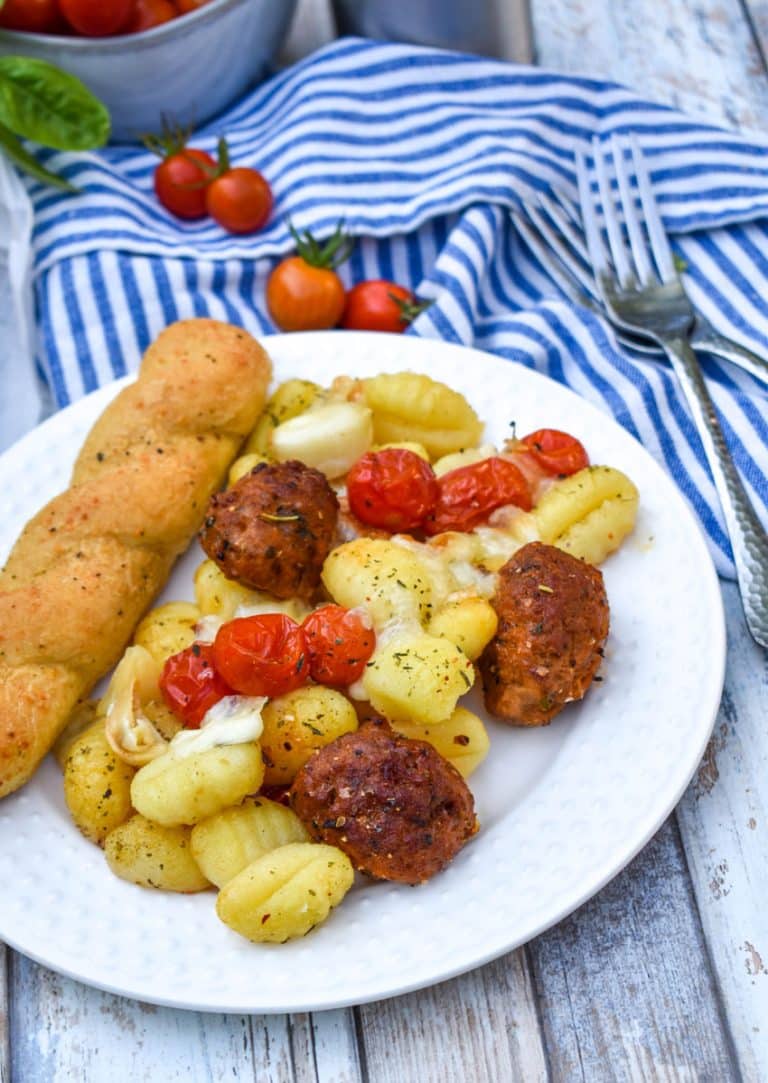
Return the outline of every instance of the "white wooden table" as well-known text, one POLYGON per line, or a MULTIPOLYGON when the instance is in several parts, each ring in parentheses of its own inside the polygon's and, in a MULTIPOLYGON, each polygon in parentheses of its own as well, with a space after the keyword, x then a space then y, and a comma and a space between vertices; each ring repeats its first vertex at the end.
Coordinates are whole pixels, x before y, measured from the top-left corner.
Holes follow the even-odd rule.
MULTIPOLYGON (((0 1083, 208 1081, 256 1080, 260 1083, 452 1083, 456 1081, 693 1081, 768 1080, 768 661, 746 633, 735 588, 724 584, 730 643, 725 694, 707 755, 677 810, 634 862, 595 898, 548 933, 492 964, 425 991, 356 1009, 286 1016, 227 1016, 170 1010, 111 996, 65 979, 0 946, 0 1083)), ((764 131, 768 125, 768 7, 752 0, 532 0, 530 39, 518 31, 504 36, 499 51, 517 60, 530 56, 546 67, 614 78, 697 116, 734 127, 764 131)), ((332 33, 319 0, 302 0, 287 55, 303 53, 332 33)))

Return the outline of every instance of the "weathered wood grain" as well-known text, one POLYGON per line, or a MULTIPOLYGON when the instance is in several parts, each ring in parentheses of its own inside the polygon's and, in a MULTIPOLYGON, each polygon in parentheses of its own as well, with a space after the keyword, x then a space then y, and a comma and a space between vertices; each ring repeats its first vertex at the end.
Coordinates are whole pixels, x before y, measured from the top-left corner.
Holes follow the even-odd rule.
POLYGON ((657 0, 634 0, 630 3, 611 0, 532 0, 532 16, 535 57, 538 64, 566 72, 608 78, 631 86, 648 98, 676 106, 692 116, 733 127, 764 131, 768 114, 768 84, 763 57, 739 0, 678 0, 673 4, 659 4, 657 0))
POLYGON ((744 0, 744 8, 751 23, 764 61, 768 58, 768 3, 764 0, 744 0))
POLYGON ((536 1083, 548 1079, 530 978, 523 951, 517 951, 467 975, 422 991, 357 1009, 366 1079, 372 1083, 444 1083, 455 1080, 476 1083, 498 1083, 515 1080, 536 1083))
MULTIPOLYGON (((93 1083, 110 1083, 127 1078, 137 1083, 215 1083, 227 1079, 255 1080, 259 1083, 287 1083, 295 1078, 290 1022, 287 1016, 239 1016, 177 1011, 106 994, 63 977, 14 954, 12 971, 14 992, 10 1016, 12 1042, 10 1078, 21 1083, 56 1083, 81 1079, 93 1083)), ((315 1074, 302 1077, 315 1083, 315 1074)))
POLYGON ((293 1059, 296 1083, 360 1083, 362 1077, 358 1054, 358 1049, 354 1015, 350 1010, 336 1010, 310 1014, 296 1014, 291 1017, 293 1059))
POLYGON ((0 942, 0 1083, 10 1083, 10 1051, 9 1028, 9 1002, 8 969, 9 951, 0 942))
POLYGON ((731 1040, 722 1020, 718 996, 686 874, 685 859, 675 821, 670 818, 639 856, 601 893, 558 926, 529 944, 553 1083, 602 1083, 615 1080, 651 1080, 657 1083, 706 1079, 723 1083, 740 1078, 732 1063, 731 1040))
POLYGON ((758 1080, 768 1078, 768 921, 765 916, 768 891, 768 654, 754 643, 746 629, 735 585, 724 585, 730 635, 726 688, 714 733, 702 765, 678 809, 678 817, 698 905, 734 1041, 746 1080, 758 1080))

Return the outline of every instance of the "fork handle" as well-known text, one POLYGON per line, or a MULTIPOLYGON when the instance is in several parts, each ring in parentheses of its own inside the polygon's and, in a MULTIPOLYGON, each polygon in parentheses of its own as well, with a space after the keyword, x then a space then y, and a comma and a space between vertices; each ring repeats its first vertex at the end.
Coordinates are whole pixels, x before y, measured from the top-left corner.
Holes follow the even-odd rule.
POLYGON ((728 449, 720 423, 694 351, 686 340, 679 338, 659 340, 667 354, 683 390, 703 444, 721 502, 731 541, 735 565, 747 624, 755 640, 763 646, 768 648, 768 537, 747 495, 728 449))
POLYGON ((704 319, 697 319, 691 337, 691 344, 694 349, 713 354, 743 369, 768 385, 768 360, 748 348, 717 332, 704 319))

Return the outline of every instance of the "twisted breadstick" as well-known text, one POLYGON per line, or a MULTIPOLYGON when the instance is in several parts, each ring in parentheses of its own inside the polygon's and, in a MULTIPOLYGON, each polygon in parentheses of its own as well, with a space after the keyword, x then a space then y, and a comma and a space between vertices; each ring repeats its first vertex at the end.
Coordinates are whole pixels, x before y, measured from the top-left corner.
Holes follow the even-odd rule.
POLYGON ((77 702, 119 658, 135 627, 198 528, 211 493, 220 485, 230 464, 263 407, 272 367, 266 353, 252 337, 237 327, 202 319, 179 322, 166 329, 145 354, 137 381, 121 392, 95 423, 77 459, 69 488, 51 501, 26 525, 0 574, 0 797, 26 782, 57 737, 77 702))

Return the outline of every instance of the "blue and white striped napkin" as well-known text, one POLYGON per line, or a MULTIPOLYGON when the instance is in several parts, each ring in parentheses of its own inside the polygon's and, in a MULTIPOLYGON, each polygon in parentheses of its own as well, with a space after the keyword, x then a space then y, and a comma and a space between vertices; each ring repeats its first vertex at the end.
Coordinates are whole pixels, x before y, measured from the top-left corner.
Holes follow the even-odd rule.
MULTIPOLYGON (((721 510, 693 424, 669 368, 620 351, 598 318, 566 302, 517 236, 507 211, 521 200, 555 186, 575 201, 574 149, 588 150, 591 137, 636 132, 646 152, 666 224, 688 266, 687 280, 696 303, 720 330, 768 355, 768 146, 704 125, 616 85, 431 49, 342 38, 255 89, 225 116, 196 133, 195 144, 214 151, 218 135, 226 133, 235 162, 259 167, 273 186, 277 208, 270 225, 257 235, 234 239, 209 221, 182 223, 163 212, 151 189, 156 159, 139 147, 112 147, 89 157, 50 153, 47 162, 84 190, 73 198, 29 182, 37 216, 34 238, 39 342, 38 359, 60 407, 136 366, 140 353, 163 326, 178 318, 204 314, 241 324, 256 334, 274 331, 264 304, 265 279, 277 259, 293 248, 287 221, 322 236, 331 233, 341 218, 359 242, 341 274, 350 282, 365 277, 393 278, 435 301, 407 332, 476 346, 552 376, 613 414, 675 477, 706 529, 720 574, 734 574, 721 510)), ((710 359, 705 367, 733 454, 764 521, 768 521, 768 391, 758 380, 710 359)))

